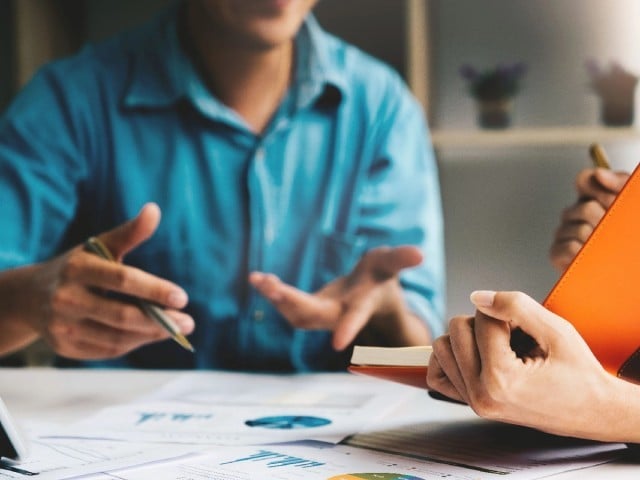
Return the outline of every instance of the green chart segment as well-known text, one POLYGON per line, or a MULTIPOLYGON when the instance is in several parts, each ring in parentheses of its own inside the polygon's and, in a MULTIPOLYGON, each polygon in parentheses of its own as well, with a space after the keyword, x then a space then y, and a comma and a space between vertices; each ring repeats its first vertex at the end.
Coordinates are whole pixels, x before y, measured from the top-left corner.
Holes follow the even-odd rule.
POLYGON ((349 474, 344 474, 332 477, 327 480, 424 480, 422 478, 410 475, 399 474, 395 473, 353 473, 349 474))

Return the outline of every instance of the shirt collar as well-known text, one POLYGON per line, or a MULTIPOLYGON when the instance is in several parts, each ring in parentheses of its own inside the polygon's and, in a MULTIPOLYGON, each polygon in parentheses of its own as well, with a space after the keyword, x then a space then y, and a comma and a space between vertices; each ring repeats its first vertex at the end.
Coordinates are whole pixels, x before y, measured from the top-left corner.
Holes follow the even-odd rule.
MULTIPOLYGON (((207 116, 234 123, 240 121, 236 114, 219 101, 210 93, 194 65, 180 45, 177 29, 180 4, 175 4, 152 21, 148 26, 149 33, 139 47, 134 51, 132 73, 123 100, 125 107, 160 108, 171 106, 181 100, 187 99, 207 116)), ((339 91, 339 98, 347 93, 348 83, 343 69, 339 66, 334 52, 335 46, 335 39, 321 29, 311 13, 305 20, 296 38, 296 69, 292 88, 296 93, 296 108, 302 108, 311 104, 321 96, 329 86, 339 91)))

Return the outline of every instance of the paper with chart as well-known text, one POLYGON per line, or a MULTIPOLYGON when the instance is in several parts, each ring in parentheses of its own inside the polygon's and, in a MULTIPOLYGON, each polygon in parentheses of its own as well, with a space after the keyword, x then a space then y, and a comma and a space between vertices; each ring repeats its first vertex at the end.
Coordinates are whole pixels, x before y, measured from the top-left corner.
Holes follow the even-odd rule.
POLYGON ((562 472, 591 466, 612 461, 621 456, 626 448, 624 444, 603 443, 555 436, 531 429, 482 419, 472 416, 465 420, 445 421, 433 419, 396 428, 373 428, 349 438, 345 444, 381 452, 398 453, 417 459, 432 460, 474 472, 473 479, 482 480, 501 477, 512 479, 535 479, 562 472))
POLYGON ((235 445, 258 444, 310 439, 336 443, 357 432, 368 423, 384 414, 411 396, 413 389, 406 387, 390 388, 384 382, 347 375, 341 376, 321 374, 291 375, 261 375, 212 372, 206 377, 186 374, 149 397, 128 404, 111 407, 88 419, 58 433, 59 437, 100 438, 139 442, 166 442, 196 444, 235 445))
MULTIPOLYGON (((446 478, 450 480, 483 480, 505 478, 512 480, 533 480, 555 473, 582 468, 594 464, 593 460, 577 459, 556 464, 550 461, 547 465, 540 464, 508 473, 489 472, 425 459, 417 459, 341 445, 325 445, 311 446, 296 445, 250 446, 220 448, 208 454, 159 466, 146 467, 99 476, 97 480, 252 480, 396 480, 422 480, 446 478)), ((596 464, 605 461, 601 458, 596 464)))
POLYGON ((126 442, 99 440, 73 439, 52 439, 42 440, 33 438, 29 442, 29 456, 23 461, 10 463, 3 460, 0 464, 0 480, 13 479, 21 479, 37 475, 38 480, 58 480, 75 478, 93 473, 129 468, 161 461, 163 462, 187 456, 194 450, 190 447, 186 446, 151 445, 126 442))

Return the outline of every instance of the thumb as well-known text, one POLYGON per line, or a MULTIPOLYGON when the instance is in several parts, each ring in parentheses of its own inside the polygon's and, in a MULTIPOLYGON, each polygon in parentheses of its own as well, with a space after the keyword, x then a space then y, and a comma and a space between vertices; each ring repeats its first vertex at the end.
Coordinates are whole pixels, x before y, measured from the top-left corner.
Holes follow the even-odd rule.
POLYGON ((151 237, 156 230, 160 222, 161 212, 157 204, 153 203, 147 203, 142 208, 136 217, 98 236, 115 258, 121 260, 126 254, 151 237))
POLYGON ((557 338, 556 332, 559 325, 566 322, 524 293, 519 292, 474 291, 469 298, 479 311, 491 317, 508 323, 512 331, 519 328, 533 338, 543 350, 547 350, 550 345, 554 343, 557 338))

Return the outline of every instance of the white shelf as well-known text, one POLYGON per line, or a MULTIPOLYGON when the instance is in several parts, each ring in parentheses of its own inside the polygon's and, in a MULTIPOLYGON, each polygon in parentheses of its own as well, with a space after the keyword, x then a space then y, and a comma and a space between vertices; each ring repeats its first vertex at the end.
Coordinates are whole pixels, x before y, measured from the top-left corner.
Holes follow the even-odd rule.
POLYGON ((459 130, 437 129, 432 130, 431 135, 432 141, 435 148, 467 148, 490 147, 524 147, 547 146, 583 146, 595 142, 603 143, 625 141, 640 141, 640 129, 635 127, 566 126, 557 127, 523 128, 513 127, 502 130, 459 130))

